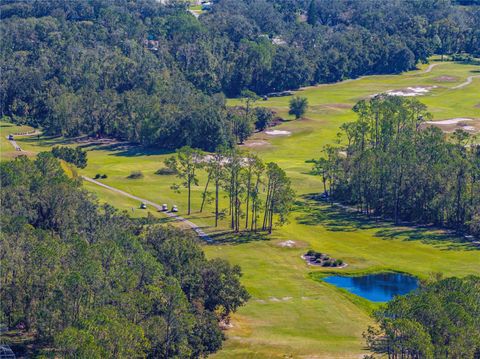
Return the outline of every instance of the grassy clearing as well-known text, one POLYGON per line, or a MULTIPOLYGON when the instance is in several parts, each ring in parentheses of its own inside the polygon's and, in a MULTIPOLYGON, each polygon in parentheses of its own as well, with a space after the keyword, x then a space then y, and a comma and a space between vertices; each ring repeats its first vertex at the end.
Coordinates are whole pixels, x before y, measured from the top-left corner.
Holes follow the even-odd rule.
MULTIPOLYGON (((205 177, 200 175, 200 186, 195 187, 192 195, 194 212, 189 218, 206 228, 217 240, 217 244, 203 246, 208 257, 221 257, 241 266, 244 273, 243 280, 253 299, 232 318, 233 327, 227 332, 228 339, 223 350, 214 356, 218 358, 278 357, 359 358, 364 351, 361 333, 371 322, 369 315, 372 305, 317 279, 320 274, 333 270, 307 266, 300 256, 310 248, 343 260, 350 266, 335 271, 354 273, 389 270, 406 272, 425 278, 436 272, 449 276, 455 275, 480 274, 480 253, 462 241, 437 230, 425 228, 395 227, 388 223, 378 223, 313 202, 306 196, 321 189, 320 179, 309 174, 311 166, 304 160, 320 156, 323 145, 334 142, 340 124, 355 118, 350 108, 360 99, 379 92, 413 86, 439 86, 419 99, 426 104, 436 120, 458 117, 480 118, 479 97, 480 79, 476 79, 468 86, 453 91, 449 88, 464 82, 467 77, 478 73, 480 67, 446 62, 435 66, 431 72, 425 73, 426 65, 420 70, 394 76, 373 76, 347 82, 304 89, 298 92, 309 99, 310 108, 303 120, 283 122, 277 129, 292 131, 292 136, 276 137, 258 133, 251 141, 267 141, 267 145, 252 147, 265 161, 276 161, 291 177, 298 196, 298 202, 289 222, 270 237, 226 236, 227 224, 225 220, 218 230, 213 229, 213 205, 209 205, 205 213, 198 213, 205 177), (281 247, 279 243, 286 240, 295 240, 296 248, 281 247)), ((83 147, 89 151, 89 165, 79 173, 93 177, 96 173, 109 175, 103 182, 157 203, 178 204, 182 216, 186 206, 186 193, 176 194, 170 188, 171 184, 180 181, 171 176, 155 175, 169 153, 157 150, 133 148, 113 144, 105 145, 83 143, 83 147), (133 171, 142 171, 144 178, 130 180, 126 178, 133 171)), ((136 201, 116 195, 105 189, 86 183, 86 188, 96 194, 102 201, 128 211, 134 216, 145 216, 149 210, 140 210, 136 201)), ((47 150, 54 144, 76 145, 61 139, 45 139, 26 138, 18 140, 21 147, 32 152, 47 150)), ((282 117, 291 120, 287 113, 289 97, 259 101, 256 105, 273 107, 282 117)), ((161 213, 151 212, 153 216, 163 217, 161 213)), ((230 104, 238 104, 239 100, 230 100, 230 104)))

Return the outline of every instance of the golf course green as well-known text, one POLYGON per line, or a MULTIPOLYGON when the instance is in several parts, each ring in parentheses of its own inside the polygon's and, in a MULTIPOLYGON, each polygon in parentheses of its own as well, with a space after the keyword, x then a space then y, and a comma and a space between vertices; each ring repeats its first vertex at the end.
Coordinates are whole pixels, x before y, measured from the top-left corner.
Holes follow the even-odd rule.
MULTIPOLYGON (((434 121, 453 119, 469 119, 456 124, 438 125, 447 132, 468 125, 471 132, 480 132, 480 77, 480 66, 440 61, 434 57, 430 65, 421 65, 420 69, 399 75, 370 76, 359 79, 301 89, 294 94, 308 98, 309 108, 304 118, 297 120, 288 115, 290 96, 257 101, 254 106, 267 106, 285 120, 270 130, 281 131, 272 133, 258 132, 243 145, 243 149, 257 153, 265 162, 274 161, 287 172, 298 197, 287 224, 276 228, 271 236, 230 235, 227 220, 214 229, 213 204, 209 203, 203 213, 198 212, 207 175, 200 170, 199 185, 194 187, 192 197, 193 214, 185 217, 202 227, 216 241, 203 245, 207 257, 220 257, 241 266, 244 275, 242 280, 251 295, 250 302, 233 315, 224 348, 213 358, 283 358, 294 357, 317 358, 361 358, 366 352, 361 334, 373 321, 369 314, 376 305, 321 281, 320 277, 327 272, 358 273, 382 271, 396 271, 408 273, 426 279, 439 273, 444 276, 461 276, 480 273, 480 252, 453 235, 444 231, 430 228, 398 227, 386 222, 377 222, 335 206, 328 206, 312 200, 308 195, 322 191, 321 179, 310 174, 311 165, 307 160, 321 157, 323 145, 336 142, 340 124, 356 119, 351 107, 361 99, 386 91, 421 91, 419 99, 428 106, 434 121), (308 266, 301 257, 310 248, 342 260, 349 265, 336 270, 308 266)), ((178 205, 181 215, 185 216, 186 192, 177 193, 169 187, 178 180, 174 176, 154 174, 172 152, 135 147, 123 143, 93 140, 80 141, 34 136, 15 139, 28 156, 49 149, 55 145, 81 146, 88 151, 88 167, 77 172, 88 177, 106 174, 103 183, 159 204, 178 205), (143 178, 127 179, 132 171, 142 171, 143 178)), ((165 217, 151 208, 141 210, 138 202, 90 183, 84 183, 85 188, 97 195, 100 201, 108 203, 135 216, 145 216, 148 212, 159 218, 165 217)), ((1 122, 1 160, 9 159, 18 154, 6 139, 8 134, 20 131, 20 127, 1 122)), ((241 99, 229 99, 228 105, 241 105, 241 99)), ((227 198, 222 198, 222 208, 227 207, 227 198)))

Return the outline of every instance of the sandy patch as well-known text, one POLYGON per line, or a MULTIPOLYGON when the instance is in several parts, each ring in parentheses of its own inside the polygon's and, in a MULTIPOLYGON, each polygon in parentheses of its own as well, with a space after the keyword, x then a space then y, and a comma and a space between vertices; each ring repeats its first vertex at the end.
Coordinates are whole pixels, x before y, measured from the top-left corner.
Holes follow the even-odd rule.
POLYGON ((439 82, 454 82, 458 80, 458 77, 444 75, 442 76, 441 76, 434 78, 434 81, 439 82))
POLYGON ((290 131, 282 130, 268 130, 264 132, 266 133, 265 134, 272 136, 287 136, 291 134, 291 132, 290 131))
POLYGON ((292 240, 288 240, 286 241, 281 242, 280 241, 279 246, 282 247, 292 248, 296 246, 296 242, 292 240))
POLYGON ((437 121, 427 121, 426 124, 436 126, 446 133, 454 132, 455 130, 460 129, 470 132, 476 132, 480 130, 480 121, 475 119, 469 118, 454 118, 445 120, 437 121))
POLYGON ((273 302, 280 302, 281 300, 275 297, 270 297, 269 300, 273 302))
POLYGON ((247 141, 242 145, 245 147, 253 148, 258 147, 269 145, 269 142, 262 140, 253 140, 251 141, 247 141))
POLYGON ((479 103, 474 106, 476 108, 480 108, 480 103, 479 103))
MULTIPOLYGON (((403 89, 393 90, 388 90, 383 93, 389 95, 393 96, 410 97, 421 96, 427 94, 433 89, 438 87, 439 86, 434 86, 422 87, 419 86, 415 87, 408 87, 403 89)), ((381 94, 375 94, 370 97, 374 97, 381 94)))
POLYGON ((438 86, 421 87, 417 86, 419 87, 407 87, 406 89, 396 90, 391 90, 386 92, 387 94, 395 96, 407 97, 411 97, 424 95, 430 92, 432 89, 437 87, 438 86))
POLYGON ((429 124, 438 125, 456 125, 460 123, 460 122, 471 121, 473 120, 470 118, 453 118, 451 119, 444 120, 438 121, 426 121, 425 123, 429 124))

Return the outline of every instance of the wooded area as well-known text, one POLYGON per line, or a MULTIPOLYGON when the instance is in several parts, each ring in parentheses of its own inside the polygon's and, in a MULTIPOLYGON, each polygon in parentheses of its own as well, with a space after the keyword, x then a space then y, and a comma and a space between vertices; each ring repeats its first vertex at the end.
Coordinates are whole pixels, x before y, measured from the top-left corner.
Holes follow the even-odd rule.
POLYGON ((362 100, 355 105, 354 110, 359 118, 354 122, 342 124, 340 134, 344 144, 340 146, 325 146, 325 156, 315 162, 313 172, 323 177, 324 189, 332 199, 356 206, 362 213, 391 219, 397 224, 405 220, 411 223, 434 224, 472 233, 478 235, 480 231, 480 146, 474 143, 473 136, 462 130, 457 130, 453 135, 449 136, 436 127, 430 126, 424 123, 431 117, 426 108, 418 99, 384 95, 380 95, 368 100, 362 100))
MULTIPOLYGON (((2 268, 0 291, 1 319, 7 328, 15 328, 33 334, 34 346, 51 347, 61 356, 86 358, 141 357, 169 358, 176 357, 200 357, 216 351, 221 347, 224 338, 219 322, 228 322, 229 315, 246 302, 249 296, 239 281, 241 275, 240 268, 220 259, 207 260, 192 234, 170 227, 158 226, 153 219, 135 220, 107 205, 98 207, 91 194, 80 188, 80 180, 67 178, 58 161, 49 153, 42 153, 33 161, 21 156, 13 161, 0 163, 2 214, 1 218, 0 253, 2 268)), ((25 345, 17 349, 25 350, 25 345)))
POLYGON ((0 112, 16 121, 43 128, 47 134, 110 136, 147 145, 178 148, 184 145, 210 150, 235 143, 234 120, 226 111, 224 96, 239 96, 245 89, 261 94, 378 73, 396 73, 414 68, 418 62, 425 62, 432 53, 447 54, 466 52, 478 56, 480 49, 480 12, 477 8, 452 5, 447 1, 400 1, 252 0, 229 0, 215 1, 212 10, 196 18, 186 10, 186 2, 173 1, 165 5, 153 0, 135 1, 81 0, 70 2, 50 1, 4 1, 0 3, 1 55, 0 112))

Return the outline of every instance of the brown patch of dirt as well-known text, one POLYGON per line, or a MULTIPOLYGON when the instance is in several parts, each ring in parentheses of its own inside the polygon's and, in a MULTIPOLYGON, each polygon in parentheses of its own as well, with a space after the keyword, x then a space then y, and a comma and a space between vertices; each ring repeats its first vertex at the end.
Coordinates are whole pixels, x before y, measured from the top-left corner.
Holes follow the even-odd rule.
POLYGON ((458 77, 444 75, 442 76, 441 76, 434 78, 434 81, 439 82, 454 82, 458 80, 458 77))
POLYGON ((479 103, 474 106, 476 108, 480 108, 480 103, 479 103))
POLYGON ((343 103, 334 103, 332 104, 325 104, 324 106, 328 108, 337 109, 351 109, 353 106, 349 104, 343 103))
POLYGON ((242 146, 250 148, 260 147, 269 145, 270 143, 264 140, 247 140, 242 146))

